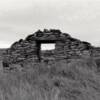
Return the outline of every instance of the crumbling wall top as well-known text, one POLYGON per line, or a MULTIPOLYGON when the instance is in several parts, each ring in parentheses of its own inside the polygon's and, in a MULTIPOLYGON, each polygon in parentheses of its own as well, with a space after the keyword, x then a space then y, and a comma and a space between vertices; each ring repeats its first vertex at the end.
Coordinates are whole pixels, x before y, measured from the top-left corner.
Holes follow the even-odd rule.
POLYGON ((56 58, 60 58, 63 59, 62 57, 68 58, 67 59, 72 57, 75 56, 79 56, 84 54, 83 50, 84 52, 85 50, 86 55, 90 55, 93 47, 92 47, 90 43, 82 41, 81 41, 78 39, 76 39, 70 36, 69 34, 61 32, 60 30, 52 29, 49 30, 45 29, 43 31, 39 30, 36 32, 28 36, 24 39, 20 39, 20 40, 12 44, 12 46, 8 49, 7 49, 5 54, 4 55, 4 62, 8 64, 17 63, 21 62, 22 63, 24 61, 29 61, 30 59, 34 62, 38 57, 39 53, 41 43, 46 43, 50 42, 50 43, 54 42, 56 44, 55 51, 54 49, 55 56, 56 58), (39 42, 40 44, 38 44, 39 42))

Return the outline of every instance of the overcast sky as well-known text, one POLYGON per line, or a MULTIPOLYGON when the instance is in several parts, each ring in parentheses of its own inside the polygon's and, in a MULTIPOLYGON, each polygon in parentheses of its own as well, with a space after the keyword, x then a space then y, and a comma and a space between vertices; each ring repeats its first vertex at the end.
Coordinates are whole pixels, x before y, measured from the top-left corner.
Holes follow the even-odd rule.
POLYGON ((90 42, 91 44, 96 46, 100 46, 100 0, 0 0, 0 47, 3 48, 9 47, 12 43, 20 39, 21 38, 25 38, 28 34, 32 34, 33 33, 39 29, 45 29, 43 28, 51 29, 49 28, 61 29, 62 32, 64 32, 68 33, 72 36, 79 39, 90 42))

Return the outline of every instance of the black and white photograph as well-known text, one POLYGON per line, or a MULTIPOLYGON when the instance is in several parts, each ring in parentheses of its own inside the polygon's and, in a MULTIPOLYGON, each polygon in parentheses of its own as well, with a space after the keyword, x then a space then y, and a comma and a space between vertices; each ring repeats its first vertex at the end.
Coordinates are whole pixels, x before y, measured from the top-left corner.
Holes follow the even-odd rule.
POLYGON ((0 100, 100 100, 100 41, 100 0, 0 0, 0 100))

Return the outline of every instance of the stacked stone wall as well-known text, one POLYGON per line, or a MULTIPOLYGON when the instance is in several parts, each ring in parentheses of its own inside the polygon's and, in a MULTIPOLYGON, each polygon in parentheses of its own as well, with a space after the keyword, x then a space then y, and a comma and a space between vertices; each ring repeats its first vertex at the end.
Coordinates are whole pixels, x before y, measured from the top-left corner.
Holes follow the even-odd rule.
POLYGON ((16 42, 8 49, 6 51, 4 55, 3 62, 5 66, 7 63, 7 66, 12 65, 10 64, 22 63, 26 61, 26 62, 30 61, 36 63, 34 62, 38 62, 38 52, 39 54, 38 49, 39 51, 38 43, 41 42, 39 43, 46 42, 54 42, 55 44, 54 56, 53 56, 55 60, 58 59, 66 59, 66 60, 68 59, 81 57, 85 55, 86 56, 92 56, 91 53, 93 47, 92 47, 90 43, 81 41, 77 39, 73 38, 68 34, 66 33, 62 33, 61 31, 57 30, 48 30, 40 31, 40 30, 34 33, 35 34, 30 35, 23 40, 22 39, 17 42, 16 42))

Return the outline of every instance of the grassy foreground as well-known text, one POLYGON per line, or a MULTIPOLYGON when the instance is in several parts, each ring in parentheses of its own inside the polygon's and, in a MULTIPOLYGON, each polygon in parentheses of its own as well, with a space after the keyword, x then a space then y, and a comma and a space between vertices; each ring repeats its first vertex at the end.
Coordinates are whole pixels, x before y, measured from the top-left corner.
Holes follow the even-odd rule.
POLYGON ((66 61, 62 61, 54 63, 48 65, 43 63, 39 64, 40 65, 33 66, 30 68, 21 72, 20 71, 10 72, 0 72, 0 100, 100 100, 100 76, 98 71, 97 73, 97 66, 95 62, 90 59, 81 59, 77 60, 73 60, 66 64, 66 61))

